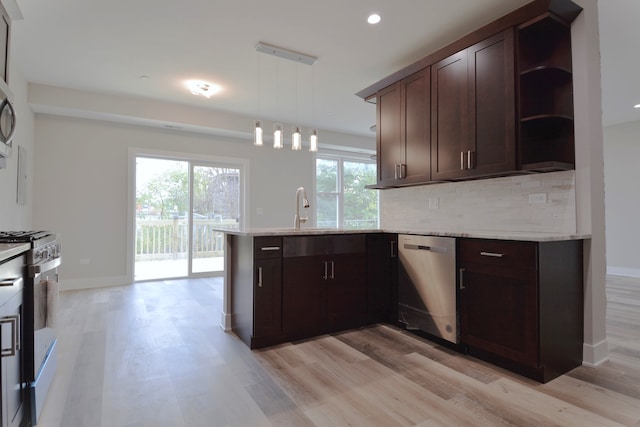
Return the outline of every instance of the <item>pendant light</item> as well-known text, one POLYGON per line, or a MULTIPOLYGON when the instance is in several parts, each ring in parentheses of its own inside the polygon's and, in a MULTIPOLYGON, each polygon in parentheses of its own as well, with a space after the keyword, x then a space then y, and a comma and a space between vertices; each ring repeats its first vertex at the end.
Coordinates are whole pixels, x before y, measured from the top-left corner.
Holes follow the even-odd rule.
POLYGON ((282 125, 279 123, 275 123, 274 126, 274 143, 273 147, 277 149, 281 149, 284 145, 283 140, 283 134, 282 125))
MULTIPOLYGON (((318 140, 317 129, 311 129, 310 133, 309 142, 309 152, 318 152, 318 140)), ((312 68, 312 116, 315 117, 315 74, 312 68)))
POLYGON ((255 121, 254 140, 254 145, 257 146, 263 146, 263 131, 262 127, 261 122, 262 121, 259 120, 255 121))
MULTIPOLYGON (((283 140, 283 131, 281 123, 274 123, 274 139, 273 148, 280 149, 284 147, 283 140)), ((276 100, 276 105, 277 117, 279 117, 279 100, 280 90, 279 71, 280 67, 279 61, 277 61, 276 66, 276 78, 277 82, 276 87, 277 87, 276 100)))
MULTIPOLYGON (((310 66, 317 62, 317 57, 289 50, 261 42, 255 46, 257 52, 271 55, 296 62, 296 66, 301 63, 310 66)), ((284 147, 284 138, 283 125, 276 121, 273 126, 273 137, 274 139, 273 148, 280 149, 284 147)), ((254 120, 254 146, 264 146, 262 120, 254 120)), ((298 151, 302 149, 302 134, 299 126, 294 126, 292 136, 292 150, 298 151)), ((317 130, 313 129, 310 132, 309 151, 314 152, 318 152, 318 141, 317 130)), ((280 112, 279 98, 280 92, 280 64, 278 61, 276 75, 277 83, 276 104, 277 118, 279 118, 280 112)), ((260 117, 260 55, 258 55, 257 67, 258 113, 260 117)), ((298 113, 298 68, 296 68, 296 85, 295 89, 296 103, 296 122, 298 113)), ((312 88, 313 92, 313 105, 315 102, 315 88, 312 88)), ((315 104, 313 110, 315 114, 315 104)))
MULTIPOLYGON (((254 146, 263 146, 263 133, 262 124, 261 120, 255 120, 254 139, 254 146)), ((258 53, 257 58, 257 89, 258 111, 258 117, 260 117, 260 56, 258 53)))
POLYGON ((317 130, 313 128, 310 132, 309 145, 309 151, 312 152, 317 152, 318 150, 318 141, 317 130))
POLYGON ((302 146, 301 136, 300 129, 299 127, 295 127, 292 136, 292 150, 297 151, 297 150, 301 150, 302 146))
MULTIPOLYGON (((301 137, 300 128, 296 126, 293 130, 292 137, 292 144, 291 148, 295 151, 301 150, 302 146, 301 145, 301 137)), ((295 91, 295 98, 296 118, 296 122, 298 119, 298 65, 296 62, 296 68, 295 91)))

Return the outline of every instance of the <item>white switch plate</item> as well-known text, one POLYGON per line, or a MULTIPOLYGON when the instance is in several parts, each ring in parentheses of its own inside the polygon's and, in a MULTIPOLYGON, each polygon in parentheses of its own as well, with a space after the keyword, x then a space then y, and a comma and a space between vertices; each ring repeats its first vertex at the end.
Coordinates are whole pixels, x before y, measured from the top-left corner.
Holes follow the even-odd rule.
POLYGON ((439 198, 437 197, 433 198, 429 198, 428 200, 428 203, 429 209, 438 209, 439 207, 439 198))
POLYGON ((547 194, 545 193, 532 193, 530 194, 529 195, 529 204, 546 204, 547 202, 547 194))
POLYGON ((259 216, 263 215, 264 211, 263 208, 257 208, 256 210, 256 214, 259 216))
POLYGON ((79 262, 80 265, 86 265, 90 264, 90 259, 86 258, 82 259, 80 259, 79 262))

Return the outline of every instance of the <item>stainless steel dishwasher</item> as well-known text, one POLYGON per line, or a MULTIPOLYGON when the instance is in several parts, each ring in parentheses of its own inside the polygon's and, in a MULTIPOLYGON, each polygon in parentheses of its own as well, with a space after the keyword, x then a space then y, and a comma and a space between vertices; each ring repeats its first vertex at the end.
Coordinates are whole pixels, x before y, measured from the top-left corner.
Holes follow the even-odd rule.
POLYGON ((459 343, 456 307, 456 263, 455 238, 427 236, 405 235, 398 235, 399 261, 398 318, 399 322, 404 323, 408 330, 420 330, 454 343, 459 343))

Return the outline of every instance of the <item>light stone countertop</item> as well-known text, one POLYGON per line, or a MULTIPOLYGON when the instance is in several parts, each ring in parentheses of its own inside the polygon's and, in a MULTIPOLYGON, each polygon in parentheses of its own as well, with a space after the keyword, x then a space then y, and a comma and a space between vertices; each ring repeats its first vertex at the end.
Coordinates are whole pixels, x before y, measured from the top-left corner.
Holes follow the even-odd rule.
POLYGON ((465 238, 475 238, 505 240, 526 241, 542 242, 549 241, 580 240, 591 239, 591 234, 530 232, 502 231, 486 231, 466 232, 444 231, 410 230, 406 230, 399 228, 371 229, 356 230, 344 229, 322 228, 306 228, 302 227, 299 231, 292 228, 251 228, 236 230, 232 230, 221 228, 215 230, 221 232, 233 235, 258 237, 265 236, 285 236, 339 234, 380 233, 386 232, 386 233, 409 234, 465 238))
POLYGON ((28 243, 0 243, 0 263, 12 257, 20 254, 29 250, 31 245, 28 243))

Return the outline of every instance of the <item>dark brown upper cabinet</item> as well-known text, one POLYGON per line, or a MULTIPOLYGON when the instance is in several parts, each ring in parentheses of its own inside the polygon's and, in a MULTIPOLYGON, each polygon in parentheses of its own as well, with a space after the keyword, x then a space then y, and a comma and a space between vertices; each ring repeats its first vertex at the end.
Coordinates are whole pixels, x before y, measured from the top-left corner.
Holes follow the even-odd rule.
POLYGON ((437 182, 571 169, 575 167, 570 25, 582 9, 570 0, 535 0, 523 7, 465 36, 358 93, 365 99, 377 98, 377 118, 378 183, 371 188, 387 188, 437 182), (425 81, 430 73, 430 85, 425 81), (427 93, 429 102, 423 102, 427 93))
POLYGON ((432 180, 444 180, 501 174, 515 169, 515 111, 513 30, 509 29, 472 46, 433 65, 432 84, 433 89, 432 104, 432 180))
POLYGON ((430 119, 430 84, 430 68, 426 68, 381 91, 377 96, 377 125, 378 183, 377 187, 399 186, 428 181, 431 179, 430 119))

